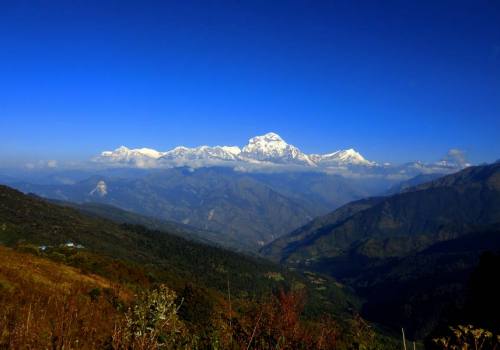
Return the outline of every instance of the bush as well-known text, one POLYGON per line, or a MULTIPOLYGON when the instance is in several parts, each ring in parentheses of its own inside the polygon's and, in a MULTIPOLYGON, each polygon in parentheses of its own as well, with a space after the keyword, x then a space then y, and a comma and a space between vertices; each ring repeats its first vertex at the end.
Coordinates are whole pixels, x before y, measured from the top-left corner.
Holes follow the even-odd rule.
POLYGON ((157 288, 146 292, 139 296, 136 303, 127 311, 124 321, 115 332, 113 338, 114 348, 153 349, 172 349, 178 347, 185 338, 181 336, 184 330, 184 325, 179 319, 177 314, 179 307, 175 304, 176 297, 176 293, 163 284, 157 288))
POLYGON ((432 341, 442 349, 473 349, 477 350, 486 349, 494 349, 500 346, 500 335, 494 336, 492 332, 480 328, 476 328, 471 325, 464 326, 460 325, 455 328, 450 326, 451 335, 434 339, 432 341))

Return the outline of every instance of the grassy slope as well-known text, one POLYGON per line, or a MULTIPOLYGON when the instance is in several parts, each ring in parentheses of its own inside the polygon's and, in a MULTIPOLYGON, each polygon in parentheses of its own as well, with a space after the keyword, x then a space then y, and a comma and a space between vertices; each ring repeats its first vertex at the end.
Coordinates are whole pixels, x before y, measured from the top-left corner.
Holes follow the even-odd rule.
MULTIPOLYGON (((0 246, 0 348, 32 348, 81 349, 121 348, 115 339, 122 340, 118 331, 126 329, 125 313, 131 303, 136 302, 131 290, 115 279, 108 279, 47 259, 50 253, 40 253, 44 257, 0 246)), ((329 342, 322 345, 321 349, 351 349, 354 341, 374 349, 397 349, 396 342, 389 338, 375 334, 365 322, 358 318, 346 321, 345 328, 329 318, 312 320, 297 323, 293 299, 265 298, 262 303, 234 302, 232 323, 226 319, 227 305, 223 303, 212 309, 214 304, 200 305, 200 301, 207 300, 195 289, 189 287, 190 292, 181 294, 182 300, 179 314, 181 318, 182 342, 197 344, 200 349, 209 348, 216 343, 227 349, 230 343, 234 349, 246 349, 256 329, 255 346, 283 338, 287 340, 286 348, 315 349, 320 336, 329 342), (235 335, 235 339, 223 346, 218 342, 227 342, 228 331, 235 335), (192 319, 199 321, 201 317, 204 321, 193 325, 192 319)), ((64 248, 52 248, 60 255, 69 256, 77 250, 64 248)), ((29 249, 29 245, 17 248, 29 249)))
MULTIPOLYGON (((0 288, 4 291, 19 290, 29 286, 45 293, 50 294, 58 294, 56 293, 68 294, 74 285, 78 285, 90 291, 95 288, 107 289, 115 287, 116 283, 96 274, 83 273, 80 269, 58 263, 54 261, 23 252, 0 246, 0 288)), ((124 299, 130 299, 132 293, 123 288, 120 293, 120 297, 124 299)))
POLYGON ((0 246, 0 348, 69 348, 95 349, 105 347, 113 330, 114 322, 120 319, 120 313, 115 306, 120 303, 126 303, 131 300, 132 294, 128 289, 102 277, 92 274, 84 274, 78 269, 25 253, 0 246))

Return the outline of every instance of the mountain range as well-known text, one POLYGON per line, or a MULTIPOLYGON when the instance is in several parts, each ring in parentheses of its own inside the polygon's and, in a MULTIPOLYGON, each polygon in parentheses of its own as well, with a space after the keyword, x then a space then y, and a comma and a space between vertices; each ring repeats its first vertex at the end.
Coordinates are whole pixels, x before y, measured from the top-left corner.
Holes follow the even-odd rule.
POLYGON ((311 167, 319 167, 349 165, 375 165, 375 163, 367 160, 360 154, 353 149, 338 151, 323 155, 315 154, 307 155, 298 148, 285 142, 278 134, 270 132, 264 135, 251 138, 246 146, 242 148, 235 146, 201 146, 194 148, 180 146, 168 151, 163 152, 148 148, 132 149, 122 146, 112 151, 105 151, 93 160, 98 162, 114 164, 126 164, 141 167, 165 166, 206 165, 222 164, 222 162, 239 162, 266 165, 278 164, 299 165, 311 167))
POLYGON ((251 138, 246 146, 241 148, 234 146, 202 146, 195 148, 177 147, 170 151, 162 152, 146 148, 132 149, 121 147, 114 151, 105 151, 93 161, 99 167, 79 169, 53 169, 41 171, 11 172, 0 176, 1 181, 26 193, 30 192, 46 198, 78 203, 96 203, 110 205, 158 220, 189 226, 196 231, 205 232, 209 241, 234 248, 254 251, 275 239, 296 229, 314 218, 328 213, 347 203, 370 196, 387 194, 408 186, 418 184, 441 175, 456 171, 468 165, 454 152, 439 162, 430 165, 417 162, 400 165, 379 164, 366 159, 353 149, 343 150, 327 154, 306 154, 296 147, 287 143, 277 134, 269 133, 251 138))
POLYGON ((241 148, 237 146, 202 146, 191 148, 180 146, 168 151, 159 151, 148 148, 129 149, 123 145, 113 151, 104 151, 98 156, 93 158, 94 163, 106 166, 126 166, 142 168, 159 168, 188 166, 192 167, 215 166, 228 166, 243 171, 261 170, 265 169, 276 171, 299 170, 318 171, 348 175, 357 174, 366 174, 370 175, 410 177, 423 173, 449 173, 463 168, 469 165, 457 151, 452 151, 440 161, 428 164, 414 162, 401 165, 381 164, 368 160, 354 149, 339 150, 325 154, 306 154, 297 147, 288 143, 276 133, 271 132, 264 135, 251 138, 245 146, 241 148))

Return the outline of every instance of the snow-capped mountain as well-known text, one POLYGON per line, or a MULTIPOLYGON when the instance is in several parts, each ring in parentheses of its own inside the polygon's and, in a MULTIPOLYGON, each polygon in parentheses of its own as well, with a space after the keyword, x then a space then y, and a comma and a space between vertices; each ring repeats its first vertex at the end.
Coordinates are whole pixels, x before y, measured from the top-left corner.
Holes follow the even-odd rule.
POLYGON ((130 149, 124 146, 122 146, 112 151, 106 151, 102 152, 99 156, 93 159, 94 161, 107 164, 128 165, 144 168, 153 167, 155 166, 157 160, 165 154, 164 152, 160 152, 150 148, 130 149))
POLYGON ((141 167, 186 166, 202 166, 215 165, 233 162, 267 165, 278 164, 286 164, 313 167, 318 165, 296 147, 285 142, 280 136, 275 133, 269 133, 264 135, 251 138, 246 146, 241 149, 237 146, 202 146, 191 148, 180 146, 166 152, 162 152, 147 148, 135 149, 130 149, 124 146, 119 147, 113 151, 106 151, 94 159, 98 162, 119 165, 127 165, 141 167))
POLYGON ((351 148, 352 149, 342 150, 336 151, 332 153, 322 155, 318 154, 313 154, 309 156, 311 160, 315 162, 317 165, 326 167, 333 166, 347 166, 351 165, 372 166, 376 165, 376 163, 371 161, 366 160, 360 153, 351 148))
POLYGON ((309 166, 316 166, 316 164, 305 154, 296 147, 285 142, 279 135, 271 132, 264 135, 251 138, 246 146, 242 150, 240 158, 244 159, 245 158, 258 161, 264 161, 283 164, 297 164, 309 166))
POLYGON ((156 159, 162 156, 164 153, 149 148, 131 149, 124 146, 122 146, 112 151, 105 151, 101 153, 101 157, 108 157, 113 160, 119 161, 120 160, 128 160, 133 159, 139 157, 144 157, 156 159))
POLYGON ((237 146, 201 146, 193 148, 181 146, 165 152, 147 148, 132 149, 122 146, 112 151, 103 152, 93 160, 106 165, 139 167, 143 168, 169 168, 183 166, 195 168, 209 166, 229 166, 242 170, 270 170, 306 169, 344 175, 354 175, 389 176, 405 178, 419 174, 442 173, 450 173, 461 169, 469 165, 459 150, 452 150, 441 161, 433 163, 412 162, 401 165, 381 164, 368 160, 352 148, 325 154, 306 154, 297 147, 288 143, 276 133, 271 132, 264 135, 252 137, 245 146, 241 148, 237 146))
POLYGON ((202 160, 207 160, 209 159, 226 161, 237 160, 241 152, 240 148, 236 146, 217 146, 213 147, 207 146, 200 146, 195 148, 191 148, 180 146, 163 154, 160 159, 162 161, 179 161, 202 160))

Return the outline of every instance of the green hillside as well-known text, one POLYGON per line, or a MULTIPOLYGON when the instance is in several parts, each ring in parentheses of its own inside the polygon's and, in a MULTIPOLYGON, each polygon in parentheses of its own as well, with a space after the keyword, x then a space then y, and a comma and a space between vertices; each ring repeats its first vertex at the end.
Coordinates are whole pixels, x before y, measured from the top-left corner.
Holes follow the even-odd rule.
POLYGON ((153 281, 167 281, 172 285, 181 286, 186 283, 192 283, 226 293, 228 281, 234 295, 245 297, 257 297, 278 288, 290 288, 294 286, 311 285, 311 307, 316 308, 329 308, 333 310, 346 310, 349 304, 348 292, 325 280, 321 291, 317 291, 306 277, 298 275, 265 260, 194 242, 166 232, 149 230, 141 226, 125 224, 121 225, 95 216, 87 216, 70 207, 53 204, 37 197, 24 195, 20 192, 0 185, 0 243, 10 246, 26 244, 41 246, 58 247, 69 242, 86 247, 75 254, 71 254, 71 259, 78 263, 79 255, 84 256, 85 252, 91 252, 105 257, 121 260, 141 267, 153 281))

